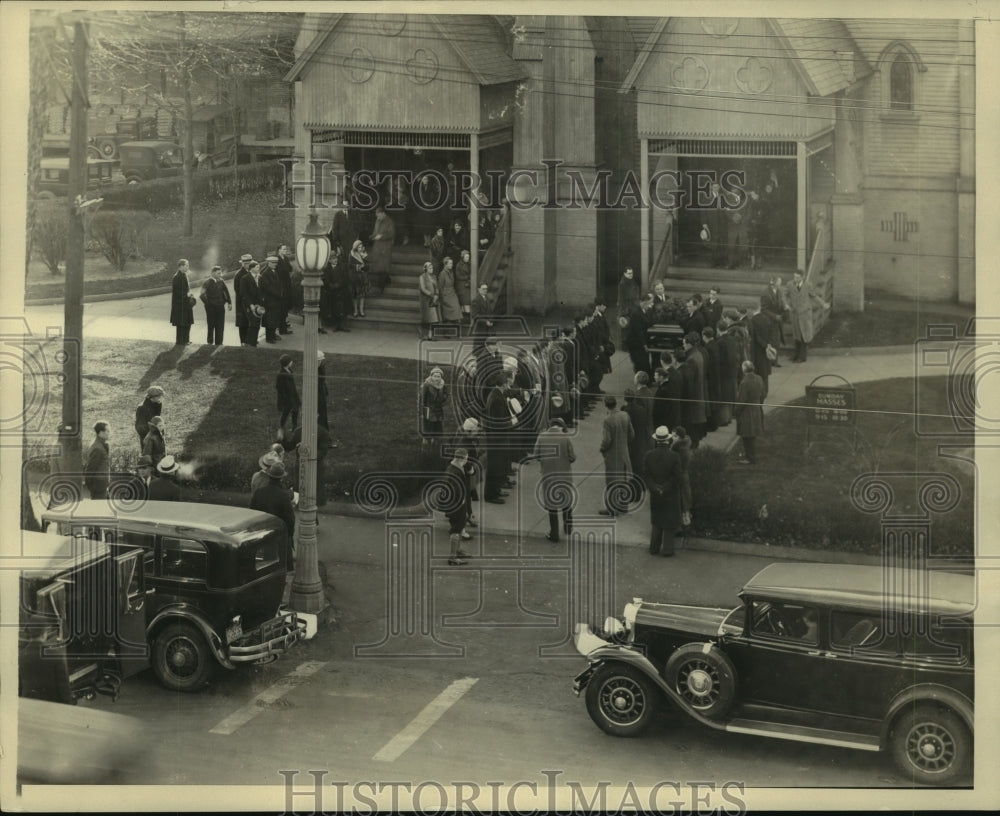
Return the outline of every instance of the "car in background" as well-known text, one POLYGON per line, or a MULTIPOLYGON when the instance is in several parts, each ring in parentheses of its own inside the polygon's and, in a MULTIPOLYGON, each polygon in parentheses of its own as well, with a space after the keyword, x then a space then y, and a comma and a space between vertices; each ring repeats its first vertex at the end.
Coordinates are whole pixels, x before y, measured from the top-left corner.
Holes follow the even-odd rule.
MULTIPOLYGON (((69 157, 41 157, 38 181, 36 185, 36 198, 49 199, 67 196, 69 187, 69 157)), ((99 194, 100 190, 111 183, 116 162, 100 159, 87 159, 87 194, 99 194)))
POLYGON ((112 159, 117 159, 119 155, 119 147, 122 143, 143 140, 155 140, 158 136, 156 116, 118 120, 115 124, 115 131, 110 131, 99 133, 89 139, 88 154, 95 158, 112 159))
POLYGON ((152 179, 180 175, 183 168, 183 150, 177 143, 167 140, 140 140, 122 143, 119 147, 121 173, 129 184, 136 184, 152 179))
POLYGON ((973 609, 976 605, 973 575, 848 565, 772 564, 753 577, 740 592, 741 603, 733 609, 634 601, 626 605, 622 619, 608 618, 600 635, 585 623, 576 626, 575 647, 590 663, 574 682, 575 694, 585 693, 587 709, 595 724, 610 735, 636 737, 650 725, 657 710, 668 704, 715 730, 890 753, 907 782, 936 785, 954 784, 971 769, 974 721, 973 609))
POLYGON ((272 515, 243 508, 196 503, 149 501, 133 504, 125 501, 88 500, 45 511, 41 521, 46 532, 94 541, 113 550, 141 551, 141 578, 145 589, 142 643, 148 643, 152 669, 162 685, 171 690, 189 692, 203 688, 217 667, 232 669, 243 663, 262 664, 275 660, 306 636, 306 622, 282 606, 290 544, 284 522, 272 515))

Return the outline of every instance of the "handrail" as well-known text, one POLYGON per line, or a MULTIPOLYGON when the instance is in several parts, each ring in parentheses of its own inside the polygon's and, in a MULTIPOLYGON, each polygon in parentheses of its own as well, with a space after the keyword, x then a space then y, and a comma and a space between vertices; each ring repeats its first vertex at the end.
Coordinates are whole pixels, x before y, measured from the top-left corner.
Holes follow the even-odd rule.
MULTIPOLYGON (((496 281, 499 276, 499 266, 501 261, 506 254, 510 245, 509 210, 505 207, 500 221, 497 226, 493 241, 486 251, 478 270, 478 282, 487 284, 492 294, 497 287, 496 281)), ((496 292, 494 296, 498 308, 504 306, 506 291, 506 278, 504 282, 503 291, 496 292)))
MULTIPOLYGON (((805 281, 814 280, 814 289, 823 301, 832 303, 834 277, 828 261, 831 255, 832 247, 830 224, 825 211, 821 211, 817 214, 816 235, 813 250, 805 274, 805 281)), ((825 324, 830 312, 816 302, 812 303, 814 332, 818 332, 825 324)))
POLYGON ((651 269, 648 280, 649 282, 647 287, 649 291, 652 291, 652 282, 660 280, 665 276, 660 276, 660 268, 662 264, 664 256, 668 247, 668 242, 672 247, 673 237, 673 229, 669 229, 664 236, 661 245, 657 258, 651 269))

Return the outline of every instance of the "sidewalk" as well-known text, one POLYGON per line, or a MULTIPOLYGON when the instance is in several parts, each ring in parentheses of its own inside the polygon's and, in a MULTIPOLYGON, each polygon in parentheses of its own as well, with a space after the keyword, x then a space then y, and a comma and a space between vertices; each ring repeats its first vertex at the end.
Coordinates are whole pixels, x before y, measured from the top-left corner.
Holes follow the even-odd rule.
MULTIPOLYGON (((836 374, 852 383, 914 375, 913 351, 865 349, 862 354, 811 354, 808 363, 785 362, 771 374, 765 413, 804 395, 806 386, 821 375, 836 374)), ((173 339, 173 330, 166 319, 169 312, 169 295, 122 301, 108 301, 84 305, 84 337, 173 339)), ((574 468, 579 499, 575 519, 578 529, 593 522, 604 528, 609 520, 597 514, 603 506, 604 468, 599 448, 606 409, 600 401, 572 433, 577 458, 574 468)), ((536 463, 520 466, 515 485, 503 505, 480 503, 474 512, 482 528, 498 533, 542 538, 548 531, 548 519, 535 497, 541 468, 536 463)), ((319 348, 328 353, 409 358, 419 357, 422 347, 416 333, 366 328, 363 320, 351 320, 351 333, 330 333, 319 336, 319 348)), ((649 510, 644 502, 613 522, 617 542, 644 546, 649 538, 649 510)), ((613 370, 603 381, 602 388, 622 401, 623 389, 632 383, 632 369, 627 353, 619 350, 612 360, 613 370)), ((54 307, 28 307, 25 312, 32 333, 44 335, 49 327, 62 325, 62 309, 54 307)), ((727 451, 736 443, 735 422, 708 435, 702 445, 727 451)), ((301 350, 303 341, 302 324, 293 319, 294 334, 284 336, 281 347, 290 351, 301 350)), ((543 326, 557 326, 564 322, 557 317, 527 319, 533 337, 539 336, 543 326)), ((457 350, 459 340, 443 340, 432 345, 444 356, 457 350)), ((780 429, 771 428, 758 442, 761 447, 780 443, 780 429)), ((238 345, 238 335, 230 317, 226 331, 226 345, 238 345)), ((206 326, 202 318, 192 329, 193 342, 197 344, 206 326)), ((345 512, 354 515, 358 510, 344 507, 345 512)))

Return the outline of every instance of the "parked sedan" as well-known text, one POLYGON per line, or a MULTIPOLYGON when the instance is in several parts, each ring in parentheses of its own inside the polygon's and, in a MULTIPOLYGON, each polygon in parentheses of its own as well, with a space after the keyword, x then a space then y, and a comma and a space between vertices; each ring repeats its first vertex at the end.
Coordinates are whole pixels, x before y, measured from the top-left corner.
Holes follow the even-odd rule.
POLYGON ((904 777, 915 782, 938 785, 954 784, 971 768, 974 720, 973 611, 975 604, 973 576, 954 573, 811 564, 774 564, 759 572, 740 592, 741 604, 730 609, 635 601, 626 605, 622 621, 609 617, 600 636, 584 623, 576 626, 576 648, 590 664, 573 682, 577 695, 584 691, 589 715, 601 729, 616 736, 637 736, 649 726, 658 707, 670 703, 708 727, 724 731, 891 753, 904 777))

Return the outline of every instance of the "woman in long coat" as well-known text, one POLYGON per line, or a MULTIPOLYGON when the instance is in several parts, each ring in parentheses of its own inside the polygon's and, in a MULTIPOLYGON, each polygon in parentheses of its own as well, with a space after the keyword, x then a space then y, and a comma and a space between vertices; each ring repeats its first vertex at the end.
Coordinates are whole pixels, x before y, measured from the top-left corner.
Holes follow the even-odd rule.
POLYGON ((745 361, 742 365, 743 377, 740 383, 734 412, 737 424, 737 434, 742 440, 745 456, 741 461, 747 464, 756 464, 755 438, 762 433, 764 426, 764 418, 762 404, 764 396, 764 386, 762 378, 754 372, 753 362, 745 361))
POLYGON ((461 309, 468 321, 470 313, 472 296, 470 287, 471 277, 470 254, 468 250, 463 250, 461 254, 461 258, 455 266, 454 278, 455 282, 454 286, 461 309))
POLYGON ((365 297, 371 293, 371 287, 368 276, 368 256, 362 241, 356 240, 352 248, 349 263, 349 274, 351 286, 351 291, 354 303, 354 309, 353 318, 365 317, 364 306, 365 297))
POLYGON ((428 261, 424 263, 424 268, 418 280, 420 304, 421 308, 421 326, 424 339, 432 340, 431 327, 440 321, 439 296, 438 282, 434 272, 432 262, 428 261))
POLYGON ((371 237, 372 247, 369 258, 371 274, 375 290, 381 294, 390 281, 390 272, 392 261, 392 252, 395 241, 395 228, 392 219, 388 216, 383 208, 379 207, 376 211, 376 217, 371 237))
POLYGON ((441 320, 448 323, 459 323, 462 318, 462 312, 461 303, 456 290, 455 274, 451 257, 446 257, 443 262, 443 266, 438 277, 438 283, 440 299, 441 320))
POLYGON ((193 307, 196 299, 190 294, 190 286, 188 276, 188 264, 187 260, 181 260, 172 279, 172 290, 170 323, 176 327, 175 336, 176 345, 183 345, 190 344, 190 329, 193 322, 193 307))
POLYGON ((443 433, 443 424, 445 407, 449 398, 449 391, 443 375, 442 369, 436 367, 431 370, 429 375, 422 384, 420 396, 421 420, 421 429, 424 444, 428 443, 428 437, 439 436, 443 433))

